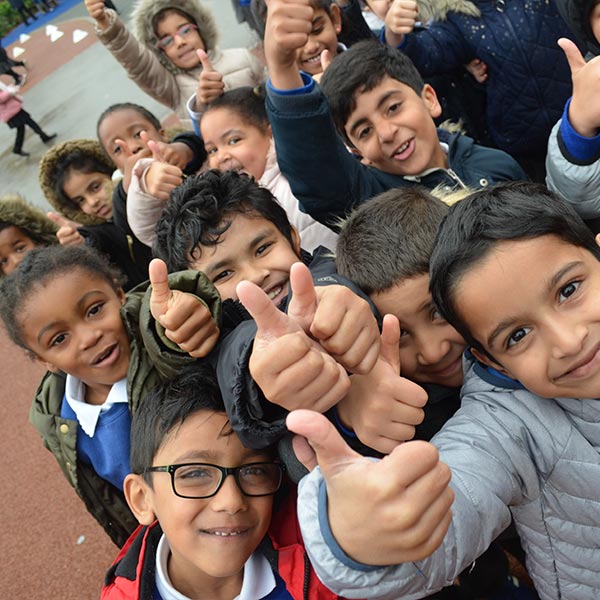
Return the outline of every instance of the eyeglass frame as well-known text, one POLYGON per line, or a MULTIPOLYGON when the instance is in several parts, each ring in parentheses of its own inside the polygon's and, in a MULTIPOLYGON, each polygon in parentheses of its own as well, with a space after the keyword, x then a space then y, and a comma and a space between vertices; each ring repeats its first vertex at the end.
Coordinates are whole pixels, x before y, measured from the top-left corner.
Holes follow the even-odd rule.
POLYGON ((234 467, 224 467, 209 463, 201 463, 197 462, 147 467, 144 469, 143 474, 155 472, 165 472, 170 474, 172 491, 176 496, 187 499, 207 499, 216 496, 221 489, 228 475, 233 475, 236 484, 244 496, 251 497, 264 497, 276 494, 279 490, 283 482, 283 478, 286 468, 284 464, 276 461, 262 461, 258 462, 248 463, 234 467), (175 484, 175 474, 178 468, 187 466, 197 466, 212 467, 218 469, 221 473, 221 479, 214 492, 206 496, 189 496, 183 495, 177 492, 175 484), (245 492, 240 483, 238 474, 240 469, 253 466, 266 464, 278 467, 279 473, 279 481, 275 490, 271 492, 262 494, 249 494, 245 492))
POLYGON ((172 41, 165 47, 168 47, 174 40, 176 35, 182 38, 187 37, 191 31, 198 31, 198 26, 195 24, 190 22, 185 24, 178 27, 174 35, 166 35, 156 41, 156 48, 164 52, 165 48, 162 41, 166 38, 171 38, 172 41), (180 33, 181 30, 188 27, 191 29, 187 33, 183 34, 180 33))

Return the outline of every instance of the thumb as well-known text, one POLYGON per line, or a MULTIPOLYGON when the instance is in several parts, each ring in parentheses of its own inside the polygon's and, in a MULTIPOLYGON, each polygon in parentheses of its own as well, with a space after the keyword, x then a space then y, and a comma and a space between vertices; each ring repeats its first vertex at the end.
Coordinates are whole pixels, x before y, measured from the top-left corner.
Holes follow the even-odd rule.
POLYGON ((380 358, 392 367, 395 373, 400 375, 401 367, 399 347, 400 337, 400 324, 398 318, 391 314, 384 315, 381 335, 380 358))
POLYGON ((150 299, 150 309, 153 317, 160 322, 160 317, 167 312, 171 295, 171 291, 168 282, 168 273, 166 263, 160 259, 154 259, 150 262, 148 270, 150 282, 152 287, 150 299))
POLYGON ((214 71, 212 64, 205 50, 199 49, 196 51, 198 58, 199 58, 204 71, 214 71))
POLYGON ((291 326, 291 321, 288 316, 277 308, 262 289, 250 281, 242 281, 237 285, 236 290, 238 298, 253 318, 261 335, 269 339, 276 339, 284 335, 293 331, 297 331, 298 327, 291 326))
POLYGON ((566 56, 572 75, 573 75, 578 71, 585 66, 586 62, 576 44, 572 41, 566 38, 561 38, 557 41, 566 56))
POLYGON ((323 72, 327 71, 326 70, 330 65, 333 59, 329 50, 325 49, 321 54, 320 59, 323 72))
POLYGON ((60 227, 70 225, 70 221, 57 213, 51 211, 47 213, 48 220, 49 219, 60 227))
POLYGON ((336 469, 361 456, 349 447, 330 421, 322 414, 308 410, 294 410, 287 415, 286 422, 287 428, 294 433, 304 437, 314 452, 314 457, 308 448, 298 441, 294 440, 294 450, 298 452, 297 456, 309 470, 315 466, 314 459, 318 463, 325 476, 334 473, 336 469))
POLYGON ((317 299, 314 284, 311 273, 307 266, 302 263, 295 263, 291 266, 290 273, 290 285, 292 296, 288 308, 287 314, 293 319, 300 323, 306 332, 313 321, 317 305, 317 299))
POLYGON ((147 146, 152 153, 152 157, 156 162, 165 163, 167 162, 164 157, 162 153, 161 149, 159 145, 156 141, 152 140, 147 140, 147 146))

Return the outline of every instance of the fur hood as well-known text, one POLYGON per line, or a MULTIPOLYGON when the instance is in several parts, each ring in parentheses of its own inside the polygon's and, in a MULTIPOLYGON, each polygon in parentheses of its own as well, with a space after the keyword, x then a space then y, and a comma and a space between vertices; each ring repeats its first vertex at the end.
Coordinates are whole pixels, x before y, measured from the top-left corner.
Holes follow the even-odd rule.
POLYGON ((60 161, 76 150, 93 156, 108 168, 114 171, 116 167, 106 155, 98 141, 89 139, 77 139, 64 142, 53 147, 43 156, 39 168, 39 181, 41 189, 49 203, 63 216, 83 225, 99 225, 107 221, 94 217, 87 214, 66 199, 64 195, 56 190, 56 181, 58 176, 57 167, 60 161))
POLYGON ((165 68, 174 73, 184 72, 173 65, 163 52, 156 48, 157 39, 152 26, 152 19, 158 13, 168 8, 175 8, 189 15, 198 28, 198 32, 206 47, 207 53, 215 49, 217 42, 217 30, 215 21, 210 11, 197 0, 138 0, 133 8, 131 24, 132 30, 138 41, 155 53, 165 68))
POLYGON ((0 224, 7 223, 20 229, 25 233, 35 242, 40 245, 46 246, 58 243, 56 236, 58 226, 50 220, 43 211, 29 204, 20 195, 13 194, 0 197, 0 224))
POLYGON ((446 19, 448 12, 455 12, 474 17, 480 17, 481 13, 475 2, 468 0, 418 0, 419 13, 419 17, 422 22, 426 23, 430 20, 442 21, 446 19))
POLYGON ((573 34, 577 42, 584 45, 593 55, 600 55, 600 45, 593 34, 589 20, 590 13, 596 2, 595 0, 556 0, 556 4, 559 12, 573 34))

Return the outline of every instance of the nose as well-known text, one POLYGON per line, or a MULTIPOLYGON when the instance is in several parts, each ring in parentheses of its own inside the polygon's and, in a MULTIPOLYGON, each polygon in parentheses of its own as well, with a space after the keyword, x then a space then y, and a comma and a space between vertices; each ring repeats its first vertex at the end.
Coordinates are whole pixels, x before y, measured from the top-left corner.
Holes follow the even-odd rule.
POLYGON ((78 328, 77 332, 79 347, 82 351, 92 348, 97 344, 102 335, 101 331, 96 327, 89 324, 83 324, 78 328))
POLYGON ((244 280, 251 281, 261 288, 270 273, 268 269, 261 266, 255 265, 249 265, 243 270, 241 279, 244 280))
POLYGON ((230 514, 234 514, 247 509, 247 497, 243 494, 236 481, 234 475, 227 475, 217 494, 211 498, 211 508, 217 512, 226 512, 230 514))
POLYGON ((440 336, 432 328, 428 328, 417 336, 416 342, 417 346, 417 361, 420 366, 433 366, 440 362, 450 351, 450 342, 445 339, 440 339, 440 336))
POLYGON ((566 319, 555 318, 548 324, 548 334, 553 358, 562 358, 575 355, 581 351, 584 345, 588 332, 587 327, 582 323, 578 323, 574 324, 566 319))
POLYGON ((381 143, 392 142, 394 138, 396 129, 395 125, 386 119, 380 119, 375 125, 376 131, 379 139, 381 143))

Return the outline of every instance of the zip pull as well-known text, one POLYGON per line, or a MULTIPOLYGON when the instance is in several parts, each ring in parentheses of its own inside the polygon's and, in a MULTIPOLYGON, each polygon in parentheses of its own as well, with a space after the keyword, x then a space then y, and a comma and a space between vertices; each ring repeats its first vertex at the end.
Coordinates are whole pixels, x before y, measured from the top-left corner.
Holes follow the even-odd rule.
POLYGON ((449 168, 445 170, 448 174, 461 188, 465 189, 468 187, 464 183, 460 178, 452 169, 449 168))
POLYGON ((497 11, 502 13, 505 11, 505 7, 506 3, 505 0, 496 0, 496 9, 497 11))

